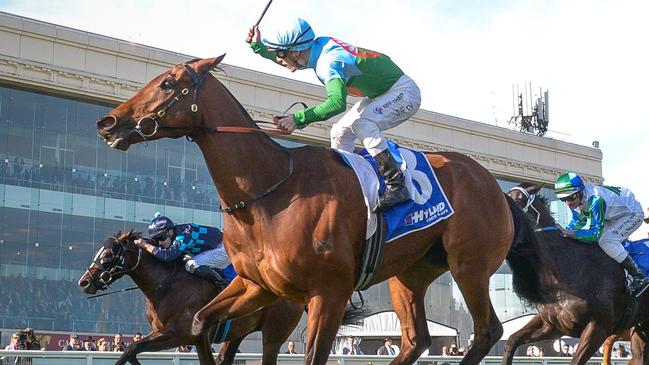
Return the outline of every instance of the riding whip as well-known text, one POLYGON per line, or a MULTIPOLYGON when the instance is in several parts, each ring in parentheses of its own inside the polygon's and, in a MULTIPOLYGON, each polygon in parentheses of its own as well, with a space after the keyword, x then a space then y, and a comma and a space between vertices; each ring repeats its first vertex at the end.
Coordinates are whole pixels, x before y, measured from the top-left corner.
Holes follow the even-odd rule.
POLYGON ((265 15, 267 11, 273 0, 269 0, 259 18, 255 24, 255 26, 259 26, 259 25, 261 21, 265 15))

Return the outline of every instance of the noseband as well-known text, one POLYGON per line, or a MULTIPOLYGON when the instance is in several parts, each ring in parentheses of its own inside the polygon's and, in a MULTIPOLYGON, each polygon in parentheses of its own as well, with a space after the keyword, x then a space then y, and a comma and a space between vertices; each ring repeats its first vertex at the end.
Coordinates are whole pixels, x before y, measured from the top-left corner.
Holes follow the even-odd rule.
MULTIPOLYGON (((159 129, 176 130, 187 130, 188 128, 164 126, 159 123, 166 115, 169 109, 170 109, 185 96, 189 94, 190 88, 193 90, 192 101, 190 108, 192 115, 192 122, 191 133, 185 136, 188 140, 193 141, 191 135, 193 135, 196 129, 197 121, 196 116, 198 111, 197 98, 197 93, 198 89, 202 84, 210 70, 203 71, 199 75, 186 64, 183 64, 183 67, 192 80, 192 82, 189 88, 184 88, 175 96, 161 109, 154 113, 153 116, 146 116, 139 119, 134 129, 134 131, 140 135, 146 143, 147 139, 155 135, 159 129), (143 133, 142 122, 150 119, 154 124, 154 130, 149 134, 143 133)), ((115 124, 117 121, 116 117, 112 116, 115 120, 115 124)))

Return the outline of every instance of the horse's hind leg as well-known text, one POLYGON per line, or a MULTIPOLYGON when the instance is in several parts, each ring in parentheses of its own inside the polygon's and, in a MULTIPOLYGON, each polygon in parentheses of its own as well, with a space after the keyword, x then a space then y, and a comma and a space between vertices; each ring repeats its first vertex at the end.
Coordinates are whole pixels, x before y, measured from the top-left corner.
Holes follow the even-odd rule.
POLYGON ((123 365, 129 362, 134 365, 138 365, 140 364, 136 357, 136 355, 142 352, 153 352, 173 348, 181 345, 180 341, 174 336, 168 333, 157 332, 145 337, 141 340, 133 343, 127 347, 121 357, 116 361, 115 365, 123 365))
POLYGON ((536 315, 522 328, 510 336, 505 345, 505 350, 502 359, 502 365, 511 365, 515 351, 520 346, 524 344, 550 339, 557 338, 561 336, 560 332, 553 326, 543 321, 539 315, 536 315))
POLYGON ((607 331, 595 322, 590 322, 583 331, 579 339, 579 345, 574 353, 570 363, 572 365, 582 365, 587 363, 588 361, 599 348, 608 335, 607 331))
POLYGON ((413 269, 409 269, 388 281, 390 293, 394 310, 400 320, 402 336, 400 354, 391 361, 389 365, 408 365, 414 363, 425 350, 429 347, 431 342, 427 324, 424 299, 426 291, 431 282, 448 269, 444 268, 431 269, 430 267, 423 267, 416 264, 413 269))

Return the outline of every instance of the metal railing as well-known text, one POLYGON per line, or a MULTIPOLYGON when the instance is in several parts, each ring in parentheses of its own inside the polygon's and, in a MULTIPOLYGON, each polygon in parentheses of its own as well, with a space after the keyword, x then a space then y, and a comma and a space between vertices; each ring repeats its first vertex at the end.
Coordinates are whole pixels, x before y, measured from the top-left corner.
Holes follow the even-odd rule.
MULTIPOLYGON (((122 354, 118 352, 78 351, 10 351, 0 350, 0 364, 5 365, 23 364, 38 365, 112 365, 122 354)), ((146 352, 138 355, 138 359, 144 363, 152 363, 170 365, 199 365, 196 353, 156 352, 146 352)), ((389 356, 367 355, 352 355, 348 356, 330 355, 327 365, 387 365, 393 358, 389 356)), ((514 363, 528 365, 562 365, 569 364, 571 357, 514 357, 514 363)), ((463 357, 451 357, 429 356, 419 358, 415 365, 458 365, 463 357)), ((262 354, 248 354, 242 353, 236 355, 235 365, 260 365, 262 354)), ((304 362, 304 355, 288 355, 280 354, 278 358, 278 365, 296 365, 304 362)), ((487 356, 480 364, 485 365, 500 365, 503 358, 495 356, 487 356)), ((622 365, 627 363, 629 359, 612 359, 613 365, 622 365)), ((587 364, 598 365, 602 363, 602 358, 592 358, 587 364)))

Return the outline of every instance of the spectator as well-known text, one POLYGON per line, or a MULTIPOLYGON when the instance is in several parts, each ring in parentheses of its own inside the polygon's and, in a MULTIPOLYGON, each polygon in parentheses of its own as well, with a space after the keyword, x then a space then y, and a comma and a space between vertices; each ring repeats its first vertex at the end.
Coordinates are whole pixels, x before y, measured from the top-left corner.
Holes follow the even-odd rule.
POLYGON ((569 345, 564 343, 561 350, 560 356, 565 357, 569 357, 573 356, 570 354, 570 347, 569 345))
MULTIPOLYGON (((16 351, 21 350, 21 347, 23 347, 22 350, 25 350, 24 345, 21 346, 20 342, 21 340, 20 336, 21 336, 20 331, 11 334, 10 343, 3 350, 12 351, 16 351)), ((14 365, 23 364, 23 359, 15 357, 0 357, 0 363, 14 365)))
POLYGON ((96 345, 95 344, 91 337, 90 337, 83 341, 83 350, 88 351, 97 351, 96 345))
POLYGON ((346 339, 346 343, 342 349, 342 354, 345 355, 364 355, 364 353, 360 348, 355 340, 356 339, 352 336, 348 336, 346 339))
POLYGON ((543 347, 539 347, 538 356, 539 357, 545 357, 544 349, 543 347))
POLYGON ((392 340, 391 337, 388 337, 384 339, 384 345, 378 348, 377 351, 377 355, 384 355, 395 356, 399 354, 399 350, 398 346, 392 344, 392 340))
POLYGON ((24 331, 26 343, 26 349, 31 350, 44 350, 44 349, 41 345, 39 340, 37 339, 33 329, 29 327, 24 330, 24 331))
POLYGON ((19 350, 19 343, 18 345, 19 337, 18 332, 13 332, 10 338, 10 344, 9 344, 3 349, 6 350, 19 350))
POLYGON ((78 334, 74 333, 70 335, 68 345, 62 350, 65 351, 79 351, 83 350, 82 345, 78 338, 78 334))
POLYGON ((287 352, 286 350, 285 354, 298 354, 295 349, 296 346, 295 345, 294 341, 288 341, 287 346, 287 352))
POLYGON ((624 346, 625 345, 619 344, 619 346, 614 349, 616 358, 626 358, 630 355, 624 346))
POLYGON ((442 350, 441 356, 445 357, 450 356, 448 351, 448 347, 443 345, 442 350))
POLYGON ((192 346, 188 345, 181 345, 177 347, 176 352, 178 352, 187 353, 192 352, 192 346))
POLYGON ((453 342, 450 346, 449 353, 450 356, 458 356, 458 348, 456 344, 454 343, 453 342))
POLYGON ((138 332, 137 331, 133 338, 133 342, 135 342, 140 341, 143 337, 142 333, 138 332))
POLYGON ((97 342, 98 351, 104 352, 108 352, 109 350, 109 345, 107 341, 102 336, 97 342))
POLYGON ((123 352, 126 346, 125 345, 122 341, 122 335, 121 333, 117 333, 114 337, 114 342, 112 351, 117 352, 123 352))

